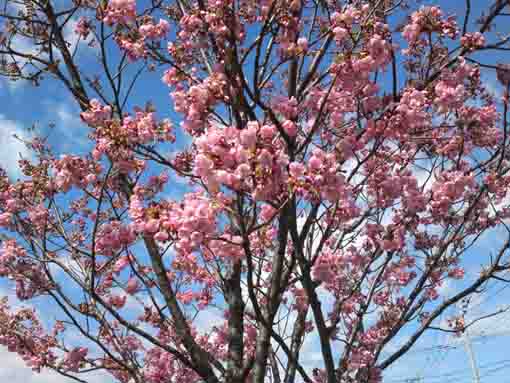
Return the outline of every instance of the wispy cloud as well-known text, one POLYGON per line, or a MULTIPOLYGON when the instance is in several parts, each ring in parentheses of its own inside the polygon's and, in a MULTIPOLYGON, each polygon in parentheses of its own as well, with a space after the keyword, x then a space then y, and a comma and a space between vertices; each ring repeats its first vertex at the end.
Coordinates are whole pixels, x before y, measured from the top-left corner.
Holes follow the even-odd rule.
POLYGON ((56 373, 48 371, 44 371, 39 374, 35 374, 31 369, 26 366, 24 362, 17 354, 9 352, 3 347, 0 350, 0 358, 2 362, 0 365, 0 381, 14 383, 66 383, 70 380, 56 373))
POLYGON ((50 104, 49 120, 54 124, 55 128, 52 134, 59 136, 57 150, 80 152, 87 146, 89 130, 87 126, 82 123, 79 116, 79 112, 66 103, 61 103, 57 104, 50 104))
POLYGON ((0 167, 4 168, 9 176, 14 179, 20 178, 22 176, 18 164, 20 158, 31 158, 31 153, 21 140, 30 138, 30 135, 18 122, 7 119, 4 115, 0 114, 0 147, 3 147, 0 151, 0 167))
MULTIPOLYGON (((37 41, 32 38, 24 36, 21 34, 15 34, 10 41, 10 48, 15 52, 22 53, 25 57, 16 56, 16 60, 10 60, 10 62, 15 62, 19 68, 29 68, 33 65, 40 69, 45 65, 28 57, 31 57, 49 61, 49 53, 41 49, 40 41, 37 41)), ((74 17, 66 21, 64 25, 61 24, 63 38, 66 43, 67 48, 76 61, 87 56, 85 54, 95 53, 99 53, 98 44, 91 44, 92 38, 92 34, 86 39, 79 36, 75 31, 78 22, 78 18, 74 17)), ((15 91, 21 88, 30 82, 24 80, 6 81, 0 85, 0 90, 4 84, 9 91, 15 91)), ((15 15, 24 10, 25 5, 9 2, 7 9, 8 13, 15 15)), ((62 61, 62 54, 54 45, 53 54, 53 59, 62 61)), ((60 19, 60 23, 65 19, 60 19)))
MULTIPOLYGON (((34 373, 17 354, 7 351, 5 347, 0 347, 0 359, 3 363, 0 363, 0 382, 19 383, 70 383, 72 380, 51 370, 44 370, 40 373, 34 373)), ((97 372, 95 373, 87 374, 87 382, 92 383, 106 383, 112 381, 110 377, 103 373, 97 372)))

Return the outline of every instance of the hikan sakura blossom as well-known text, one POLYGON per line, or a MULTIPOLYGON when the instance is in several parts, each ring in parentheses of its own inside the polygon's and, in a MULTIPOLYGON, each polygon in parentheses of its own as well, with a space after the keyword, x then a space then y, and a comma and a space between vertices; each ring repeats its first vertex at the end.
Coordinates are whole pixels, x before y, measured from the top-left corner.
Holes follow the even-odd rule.
MULTIPOLYGON (((508 107, 510 69, 503 55, 510 47, 503 23, 509 12, 507 1, 459 2, 427 6, 413 0, 146 0, 3 0, 0 15, 0 75, 25 86, 56 87, 67 104, 79 109, 67 138, 82 132, 87 142, 63 147, 54 135, 36 129, 22 139, 28 154, 19 158, 19 175, 5 165, 0 175, 0 276, 5 297, 0 300, 0 344, 19 356, 34 373, 52 370, 74 381, 87 382, 91 373, 101 372, 112 382, 133 383, 377 383, 386 381, 389 368, 402 362, 419 340, 439 331, 460 337, 471 325, 506 310, 472 313, 467 308, 473 294, 482 295, 492 285, 508 283, 505 273, 510 269, 508 107)), ((64 114, 54 113, 57 128, 64 114)))

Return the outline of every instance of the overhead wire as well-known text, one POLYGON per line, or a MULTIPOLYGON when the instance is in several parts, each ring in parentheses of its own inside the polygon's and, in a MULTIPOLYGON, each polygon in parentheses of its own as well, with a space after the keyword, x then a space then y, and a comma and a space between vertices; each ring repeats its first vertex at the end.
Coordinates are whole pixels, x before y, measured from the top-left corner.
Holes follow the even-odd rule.
MULTIPOLYGON (((423 376, 422 380, 428 383, 432 380, 440 380, 441 383, 450 383, 453 379, 457 379, 463 376, 471 375, 471 371, 467 368, 463 368, 441 374, 433 375, 423 376), (442 380, 445 378, 450 378, 446 380, 442 380)), ((478 367, 481 371, 490 368, 488 371, 483 371, 484 373, 480 376, 482 377, 486 376, 490 373, 504 369, 510 367, 510 359, 504 359, 495 361, 484 364, 478 367)), ((409 382, 418 381, 416 377, 404 377, 406 378, 392 379, 387 380, 384 382, 393 383, 402 383, 409 382)))

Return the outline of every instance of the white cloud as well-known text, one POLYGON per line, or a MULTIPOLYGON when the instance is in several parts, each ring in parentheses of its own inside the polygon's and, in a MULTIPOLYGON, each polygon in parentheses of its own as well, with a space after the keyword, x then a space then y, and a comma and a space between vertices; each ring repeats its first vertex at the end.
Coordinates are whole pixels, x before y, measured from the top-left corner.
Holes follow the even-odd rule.
POLYGON ((60 145, 59 150, 76 152, 83 148, 87 143, 89 130, 87 126, 82 123, 78 112, 71 109, 71 107, 64 103, 51 106, 51 119, 55 124, 55 133, 61 137, 66 138, 63 140, 58 140, 60 145))
MULTIPOLYGON (((40 373, 36 373, 26 366, 24 361, 16 354, 8 351, 5 347, 0 347, 0 359, 3 363, 0 363, 0 382, 19 383, 70 383, 75 381, 48 369, 43 369, 40 373)), ((103 373, 95 372, 82 376, 88 383, 105 383, 113 381, 103 373)))
POLYGON ((198 315, 193 322, 193 324, 196 328, 201 334, 205 334, 211 331, 214 327, 218 327, 222 326, 225 321, 225 319, 221 314, 220 310, 213 308, 209 308, 202 311, 200 311, 198 315))
MULTIPOLYGON (((70 18, 62 28, 63 39, 67 44, 68 50, 75 59, 79 59, 84 53, 99 52, 98 44, 90 44, 92 38, 92 34, 86 39, 81 38, 75 31, 76 26, 78 22, 78 18, 70 18)), ((41 49, 40 41, 36 41, 32 38, 26 37, 20 34, 16 34, 10 41, 10 48, 15 52, 34 57, 39 59, 48 60, 49 54, 41 49)), ((34 70, 26 70, 34 66, 40 69, 42 68, 42 64, 35 60, 30 60, 29 58, 16 56, 15 60, 11 60, 8 62, 15 62, 20 69, 26 67, 24 72, 34 72, 34 70)), ((29 83, 29 81, 23 80, 12 81, 8 80, 5 82, 9 91, 14 91, 29 83)), ((9 2, 7 9, 8 13, 15 15, 20 11, 24 11, 25 7, 22 3, 16 4, 9 2)), ((54 59, 62 61, 62 55, 59 49, 54 47, 53 51, 54 59)))
POLYGON ((71 381, 71 380, 51 371, 42 371, 39 375, 26 366, 24 362, 17 354, 9 352, 3 347, 0 350, 0 359, 2 362, 0 365, 0 381, 12 383, 66 383, 71 381))
MULTIPOLYGON (((8 351, 6 347, 0 345, 0 382, 19 383, 70 383, 75 381, 65 377, 49 369, 43 369, 40 374, 30 369, 25 363, 18 354, 8 351)), ((0 286, 0 297, 7 297, 11 312, 24 308, 31 308, 32 306, 26 302, 21 302, 17 299, 13 288, 8 286, 0 286)), ((90 383, 105 383, 110 381, 103 372, 99 371, 87 375, 86 380, 90 383)), ((77 341, 83 339, 71 334, 66 340, 77 341)), ((50 314, 48 311, 41 314, 50 314)))
MULTIPOLYGON (((506 301, 503 294, 497 299, 504 289, 498 290, 489 290, 482 293, 472 294, 466 308, 462 303, 458 303, 454 310, 455 314, 459 314, 465 309, 465 323, 470 327, 466 330, 470 338, 489 337, 496 337, 510 334, 510 306, 506 304, 506 301), (505 304, 499 303, 504 302, 505 304)), ((455 344, 459 343, 462 339, 455 335, 448 335, 449 343, 455 344)), ((440 327, 444 328, 448 328, 448 316, 442 318, 440 327)))
POLYGON ((493 73, 492 71, 490 76, 487 72, 483 78, 483 83, 489 93, 494 97, 500 99, 503 95, 503 87, 498 82, 493 73))
POLYGON ((75 34, 75 29, 78 23, 78 19, 72 17, 66 24, 63 29, 63 35, 64 39, 68 44, 68 49, 73 55, 79 44, 80 46, 77 53, 78 57, 82 53, 88 50, 91 50, 95 52, 99 52, 97 44, 92 45, 94 46, 89 45, 91 39, 91 35, 86 39, 81 38, 76 32, 75 34), (85 50, 82 49, 85 48, 85 50))
POLYGON ((29 81, 24 79, 18 79, 14 80, 10 79, 4 79, 4 84, 8 91, 12 93, 20 89, 25 85, 29 84, 29 81))
POLYGON ((16 136, 21 139, 28 139, 30 135, 27 131, 23 130, 22 126, 18 122, 8 119, 3 115, 0 114, 0 146, 3 150, 0 150, 0 166, 6 170, 9 177, 16 179, 22 176, 18 165, 18 161, 21 157, 26 158, 31 158, 31 153, 27 147, 18 139, 14 137, 16 136))
MULTIPOLYGON (((469 327, 469 334, 474 337, 481 336, 497 336, 506 335, 510 334, 510 311, 506 311, 497 315, 488 317, 480 320, 469 327)), ((477 313, 477 315, 469 315, 468 323, 474 319, 482 316, 481 313, 477 313)), ((501 309, 505 309, 502 307, 495 307, 494 311, 501 309)))

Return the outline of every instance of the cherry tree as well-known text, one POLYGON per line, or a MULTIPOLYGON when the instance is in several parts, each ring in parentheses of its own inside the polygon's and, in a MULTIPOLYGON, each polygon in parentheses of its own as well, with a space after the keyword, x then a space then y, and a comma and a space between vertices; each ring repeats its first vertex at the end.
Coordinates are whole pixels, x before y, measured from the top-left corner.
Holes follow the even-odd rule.
POLYGON ((0 344, 19 355, 35 373, 48 368, 82 383, 92 371, 103 371, 119 382, 293 383, 382 382, 385 369, 399 361, 427 333, 439 331, 461 334, 477 321, 503 311, 492 311, 474 319, 457 307, 492 284, 507 282, 504 275, 510 268, 508 232, 510 168, 507 128, 510 67, 496 60, 510 45, 497 26, 508 17, 507 1, 456 4, 455 12, 409 0, 72 0, 4 0, 0 14, 0 72, 6 79, 60 87, 81 110, 82 129, 87 131, 91 151, 84 155, 56 150, 42 134, 24 142, 33 154, 18 161, 23 176, 16 180, 3 171, 0 177, 0 277, 16 290, 15 299, 0 301, 0 344), (154 77, 170 91, 165 108, 157 108, 147 82, 154 77), (476 244, 496 231, 506 239, 501 247, 492 240, 485 254, 469 252, 476 244), (322 358, 310 364, 303 345, 314 343, 322 358), (96 65, 83 64, 80 54, 86 48, 96 65), (456 289, 442 288, 457 279, 456 289), (465 269, 469 266, 477 269, 468 276, 465 269))

